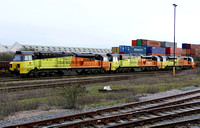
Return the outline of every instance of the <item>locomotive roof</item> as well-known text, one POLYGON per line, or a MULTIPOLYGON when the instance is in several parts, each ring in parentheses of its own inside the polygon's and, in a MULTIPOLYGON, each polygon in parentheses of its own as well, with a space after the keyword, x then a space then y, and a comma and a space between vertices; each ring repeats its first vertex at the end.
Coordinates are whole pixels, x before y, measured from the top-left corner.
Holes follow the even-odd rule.
POLYGON ((105 55, 110 56, 115 56, 116 57, 117 56, 118 58, 119 54, 112 54, 108 53, 105 55))
POLYGON ((106 57, 108 55, 104 54, 95 54, 96 56, 100 55, 98 56, 106 57))
POLYGON ((91 53, 73 53, 77 56, 88 56, 95 57, 95 54, 91 53))
POLYGON ((31 51, 16 51, 16 54, 33 54, 35 52, 31 51))
POLYGON ((72 55, 73 57, 74 53, 66 52, 35 52, 35 53, 48 54, 56 54, 61 55, 59 54, 66 55, 72 55))
POLYGON ((172 59, 175 58, 179 58, 177 56, 173 57, 175 56, 168 56, 168 58, 172 59))

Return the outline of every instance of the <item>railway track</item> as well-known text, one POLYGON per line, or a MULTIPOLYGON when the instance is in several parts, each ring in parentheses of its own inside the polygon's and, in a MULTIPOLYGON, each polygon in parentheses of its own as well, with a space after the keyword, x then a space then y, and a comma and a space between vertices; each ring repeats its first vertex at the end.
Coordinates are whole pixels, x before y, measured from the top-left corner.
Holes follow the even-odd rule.
MULTIPOLYGON (((171 71, 150 71, 146 72, 136 71, 135 72, 123 73, 116 73, 112 74, 114 73, 108 74, 110 73, 105 74, 101 74, 85 75, 77 75, 63 76, 59 77, 61 76, 50 76, 44 77, 28 78, 24 78, 9 76, 4 76, 0 77, 0 82, 7 82, 22 81, 38 80, 58 79, 64 79, 69 78, 80 77, 78 78, 82 77, 80 78, 84 77, 88 77, 95 76, 95 77, 100 76, 105 76, 120 75, 131 75, 146 74, 152 75, 153 74, 165 74, 173 72, 171 71)), ((177 70, 176 73, 182 72, 184 70, 177 70)))
MULTIPOLYGON (((151 100, 135 103, 125 105, 121 106, 104 109, 93 111, 72 115, 61 117, 50 119, 27 123, 4 127, 5 128, 31 128, 36 127, 57 128, 65 127, 69 128, 82 127, 105 127, 109 128, 120 127, 120 128, 125 127, 130 127, 143 126, 154 127, 158 126, 160 127, 165 126, 162 124, 158 124, 165 120, 177 118, 181 116, 186 116, 198 113, 200 112, 200 90, 196 90, 180 94, 162 98, 151 100)), ((175 122, 168 124, 164 124, 167 126, 175 122)), ((194 122, 198 120, 196 119, 194 122)))
POLYGON ((157 75, 166 74, 170 72, 139 72, 136 74, 131 74, 133 73, 125 74, 109 74, 89 76, 74 76, 58 78, 59 77, 46 78, 38 79, 38 80, 34 78, 23 79, 11 79, 6 82, 0 82, 2 83, 2 87, 0 87, 0 92, 4 92, 4 91, 8 92, 13 91, 19 91, 35 89, 50 88, 62 87, 62 86, 78 84, 79 85, 89 84, 94 83, 103 82, 116 81, 130 79, 131 77, 136 78, 147 76, 157 75))

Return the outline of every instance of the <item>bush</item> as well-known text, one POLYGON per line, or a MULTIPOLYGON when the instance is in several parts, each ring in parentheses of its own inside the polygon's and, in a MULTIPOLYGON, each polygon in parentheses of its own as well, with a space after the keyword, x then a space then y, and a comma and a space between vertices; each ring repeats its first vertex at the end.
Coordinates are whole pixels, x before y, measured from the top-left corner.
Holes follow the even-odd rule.
POLYGON ((77 108, 78 95, 79 96, 80 96, 84 94, 84 92, 86 92, 85 88, 78 85, 73 85, 69 86, 66 86, 60 89, 60 93, 66 100, 65 108, 71 108, 69 109, 73 108, 77 108))
POLYGON ((14 53, 12 52, 7 52, 9 53, 5 52, 1 52, 0 55, 0 61, 11 61, 13 57, 14 53))

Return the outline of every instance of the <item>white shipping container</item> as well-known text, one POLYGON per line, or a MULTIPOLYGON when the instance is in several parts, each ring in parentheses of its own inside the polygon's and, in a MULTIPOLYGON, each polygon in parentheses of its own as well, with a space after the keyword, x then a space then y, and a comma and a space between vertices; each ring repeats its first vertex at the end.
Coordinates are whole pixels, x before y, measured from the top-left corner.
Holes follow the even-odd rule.
MULTIPOLYGON (((165 47, 174 47, 174 42, 166 42, 165 45, 165 47)), ((175 47, 177 48, 177 43, 175 43, 175 47)))

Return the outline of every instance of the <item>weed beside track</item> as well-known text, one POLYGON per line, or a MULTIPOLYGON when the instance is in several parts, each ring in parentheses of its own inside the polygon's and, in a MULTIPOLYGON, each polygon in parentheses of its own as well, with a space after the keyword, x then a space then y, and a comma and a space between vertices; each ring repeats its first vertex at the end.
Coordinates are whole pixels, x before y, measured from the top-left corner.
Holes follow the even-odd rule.
MULTIPOLYGON (((158 92, 162 92, 174 89, 180 89, 186 87, 195 87, 193 86, 200 87, 200 78, 199 69, 194 72, 191 70, 187 70, 181 72, 174 77, 173 78, 172 73, 164 74, 155 73, 150 75, 144 75, 146 74, 138 75, 134 75, 125 80, 120 79, 116 81, 112 81, 100 83, 94 83, 88 84, 84 86, 86 91, 80 96, 77 96, 75 104, 75 108, 81 109, 84 108, 88 108, 109 105, 113 105, 119 103, 126 103, 138 101, 141 96, 148 94, 153 94, 158 92), (103 86, 110 86, 111 89, 122 90, 126 89, 126 91, 122 91, 102 93, 97 90, 105 88, 103 86)), ((66 104, 68 103, 67 99, 60 94, 60 90, 63 88, 54 88, 56 89, 48 88, 43 89, 27 90, 15 92, 5 92, 1 93, 0 99, 1 111, 0 115, 2 119, 7 116, 13 113, 20 111, 31 110, 36 109, 41 106, 52 106, 60 108, 66 108, 66 104)))

